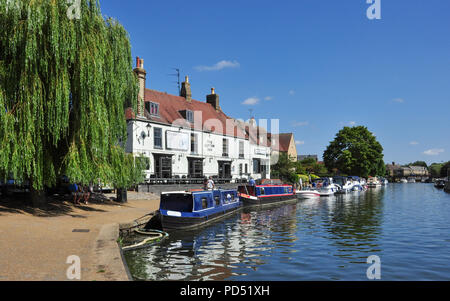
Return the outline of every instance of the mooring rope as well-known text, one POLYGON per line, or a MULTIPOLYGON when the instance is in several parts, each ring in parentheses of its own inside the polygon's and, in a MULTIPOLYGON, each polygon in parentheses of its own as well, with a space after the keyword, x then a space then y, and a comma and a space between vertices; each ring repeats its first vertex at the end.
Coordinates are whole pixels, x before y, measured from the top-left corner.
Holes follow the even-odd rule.
POLYGON ((138 243, 128 246, 121 247, 123 251, 127 251, 132 249, 136 249, 147 245, 156 240, 158 240, 166 238, 169 234, 165 232, 157 230, 145 230, 147 231, 139 230, 135 230, 136 233, 143 235, 150 235, 153 237, 149 237, 138 243))

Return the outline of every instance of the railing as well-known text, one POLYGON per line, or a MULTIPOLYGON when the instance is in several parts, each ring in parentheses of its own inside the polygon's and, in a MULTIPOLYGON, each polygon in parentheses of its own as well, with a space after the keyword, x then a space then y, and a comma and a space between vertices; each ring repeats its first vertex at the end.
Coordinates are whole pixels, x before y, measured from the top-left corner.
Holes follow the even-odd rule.
MULTIPOLYGON (((158 178, 152 177, 148 179, 147 178, 143 184, 158 185, 163 185, 184 184, 203 184, 205 179, 204 177, 178 177, 162 178, 158 178)), ((231 183, 232 179, 231 177, 224 178, 214 177, 213 176, 213 180, 216 184, 225 183, 231 183)), ((242 179, 238 179, 242 181, 244 180, 242 179)))

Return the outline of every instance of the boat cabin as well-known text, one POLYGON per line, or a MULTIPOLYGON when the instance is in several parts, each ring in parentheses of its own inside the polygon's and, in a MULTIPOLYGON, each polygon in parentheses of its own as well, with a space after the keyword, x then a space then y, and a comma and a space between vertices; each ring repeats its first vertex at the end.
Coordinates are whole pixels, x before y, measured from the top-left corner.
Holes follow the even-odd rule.
POLYGON ((210 191, 195 191, 189 192, 185 191, 171 192, 161 192, 160 211, 184 213, 197 213, 220 208, 229 205, 234 204, 239 202, 239 198, 236 190, 214 190, 210 191))

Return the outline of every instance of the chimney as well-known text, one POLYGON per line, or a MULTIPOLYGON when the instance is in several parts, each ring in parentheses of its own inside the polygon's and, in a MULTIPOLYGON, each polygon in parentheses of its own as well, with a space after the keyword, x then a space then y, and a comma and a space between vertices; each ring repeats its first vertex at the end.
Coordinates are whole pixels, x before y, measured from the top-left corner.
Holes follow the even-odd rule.
POLYGON ((139 83, 138 103, 137 104, 137 116, 144 116, 145 91, 146 85, 146 74, 147 74, 144 68, 144 60, 138 57, 136 59, 136 67, 134 71, 138 77, 139 83))
POLYGON ((219 105, 219 95, 215 93, 215 88, 211 88, 211 94, 209 95, 207 95, 207 103, 211 104, 215 109, 217 111, 221 110, 220 106, 219 105))
POLYGON ((180 92, 180 96, 186 98, 186 100, 190 103, 192 100, 192 96, 191 89, 188 76, 185 77, 185 82, 182 83, 181 91, 180 92))

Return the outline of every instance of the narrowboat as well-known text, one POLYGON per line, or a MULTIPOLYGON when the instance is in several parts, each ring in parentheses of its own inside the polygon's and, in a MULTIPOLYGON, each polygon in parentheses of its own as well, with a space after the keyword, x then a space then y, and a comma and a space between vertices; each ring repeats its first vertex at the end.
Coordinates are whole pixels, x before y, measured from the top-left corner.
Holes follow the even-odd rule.
POLYGON ((218 220, 235 212, 241 208, 241 202, 236 190, 221 190, 199 191, 187 191, 165 192, 161 193, 160 207, 155 217, 147 224, 146 229, 153 228, 159 228, 165 231, 182 230, 190 230, 218 220), (159 223, 159 227, 154 225, 159 223))
POLYGON ((297 201, 297 196, 294 190, 292 185, 288 185, 282 184, 280 180, 262 180, 260 185, 247 185, 239 186, 238 189, 239 195, 244 207, 253 206, 258 206, 273 205, 273 204, 297 201))

